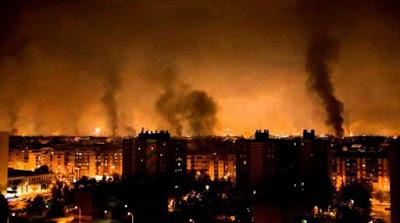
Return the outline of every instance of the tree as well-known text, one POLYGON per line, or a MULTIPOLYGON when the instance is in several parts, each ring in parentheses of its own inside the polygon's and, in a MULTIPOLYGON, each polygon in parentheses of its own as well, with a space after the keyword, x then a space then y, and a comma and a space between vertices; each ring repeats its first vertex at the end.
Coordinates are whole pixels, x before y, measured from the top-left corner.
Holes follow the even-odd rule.
POLYGON ((27 211, 27 213, 31 215, 33 215, 42 216, 46 208, 45 202, 42 196, 38 195, 28 204, 27 211))
POLYGON ((50 218, 65 217, 64 207, 62 203, 58 200, 54 199, 50 202, 49 210, 46 215, 46 217, 50 218))
POLYGON ((114 176, 112 177, 114 182, 120 182, 120 178, 119 174, 115 173, 111 176, 114 176))
POLYGON ((1 193, 0 196, 0 222, 6 222, 7 219, 9 215, 9 210, 8 203, 4 196, 1 193))
POLYGON ((343 223, 350 223, 357 222, 361 223, 368 222, 370 217, 371 209, 371 192, 367 184, 356 182, 358 183, 352 183, 343 187, 340 192, 339 199, 341 205, 339 209, 339 213, 340 217, 338 222, 343 223))
POLYGON ((48 166, 47 165, 43 165, 39 167, 34 170, 35 173, 40 173, 44 174, 46 173, 50 173, 50 170, 48 166))

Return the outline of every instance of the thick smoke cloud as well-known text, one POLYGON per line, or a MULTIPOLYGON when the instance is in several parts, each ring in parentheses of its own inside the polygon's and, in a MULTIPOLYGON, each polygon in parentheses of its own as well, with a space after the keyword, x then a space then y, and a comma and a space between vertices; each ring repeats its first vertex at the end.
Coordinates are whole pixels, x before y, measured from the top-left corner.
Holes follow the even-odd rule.
POLYGON ((116 99, 116 95, 120 89, 121 87, 121 78, 119 73, 112 68, 111 68, 105 73, 104 86, 104 92, 101 98, 101 101, 106 109, 108 126, 113 137, 117 135, 118 125, 118 108, 116 99))
POLYGON ((186 110, 187 114, 186 116, 188 120, 190 126, 195 136, 205 135, 214 133, 214 129, 216 125, 217 119, 216 115, 217 111, 217 105, 214 99, 205 92, 196 90, 190 92, 185 98, 184 103, 186 110))
POLYGON ((215 100, 204 91, 196 90, 192 90, 190 86, 180 81, 177 76, 174 69, 168 67, 158 75, 157 75, 161 81, 162 86, 164 87, 164 91, 157 100, 155 104, 157 111, 169 125, 177 136, 182 136, 183 127, 185 122, 189 125, 190 131, 194 136, 209 135, 213 134, 217 121, 217 105, 215 100))
POLYGON ((269 128, 272 134, 297 134, 304 128, 313 128, 322 133, 331 133, 330 127, 324 124, 325 114, 309 97, 304 69, 305 50, 311 41, 309 37, 316 30, 333 35, 340 43, 340 61, 334 66, 335 72, 330 74, 335 87, 335 94, 346 106, 346 121, 354 134, 395 134, 400 132, 400 103, 393 103, 393 98, 399 98, 399 60, 400 56, 399 1, 392 0, 366 1, 362 0, 348 1, 343 0, 335 1, 316 0, 218 1, 211 0, 195 1, 176 0, 132 1, 126 0, 108 1, 88 0, 82 1, 58 0, 6 0, 0 3, 0 129, 12 131, 15 127, 19 134, 83 134, 93 134, 93 129, 101 129, 100 135, 116 135, 134 134, 134 129, 146 128, 153 129, 164 128, 165 122, 172 126, 172 131, 183 134, 202 134, 213 131, 217 134, 243 135, 250 136, 256 128, 269 128), (207 111, 200 122, 190 116, 194 110, 184 108, 193 106, 188 101, 208 101, 188 97, 194 90, 202 90, 219 103, 215 117, 207 111), (172 69, 174 77, 160 82, 157 78, 147 78, 153 73, 145 71, 155 58, 165 58, 169 67, 172 63, 180 69, 172 69), (213 123, 194 131, 196 123, 204 123, 218 118, 218 128, 212 128, 213 123))
POLYGON ((14 104, 10 104, 10 106, 8 116, 10 120, 10 133, 14 135, 18 134, 18 130, 17 125, 19 119, 18 114, 18 109, 16 105, 14 104))
POLYGON ((331 70, 329 63, 337 59, 338 57, 338 42, 330 36, 322 34, 323 35, 314 36, 310 43, 307 50, 306 65, 306 69, 309 75, 308 78, 308 84, 310 89, 315 92, 321 101, 327 114, 327 118, 326 123, 334 129, 337 136, 341 137, 344 133, 344 130, 342 126, 344 121, 343 116, 344 105, 341 101, 337 99, 334 93, 335 89, 332 83, 330 74, 331 70))

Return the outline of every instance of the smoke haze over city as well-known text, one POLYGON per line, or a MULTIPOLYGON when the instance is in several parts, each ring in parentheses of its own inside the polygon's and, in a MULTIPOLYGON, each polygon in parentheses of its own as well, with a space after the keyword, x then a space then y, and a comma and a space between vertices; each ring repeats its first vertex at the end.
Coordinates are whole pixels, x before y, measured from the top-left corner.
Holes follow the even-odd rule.
POLYGON ((399 3, 393 0, 365 1, 288 0, 284 1, 193 1, 118 1, 44 1, 1 1, 0 10, 0 128, 11 131, 15 134, 81 134, 130 135, 142 128, 157 129, 170 129, 173 135, 205 135, 210 134, 251 135, 255 129, 267 126, 273 134, 299 134, 303 128, 315 128, 320 134, 379 134, 392 135, 400 132, 400 84, 400 52, 399 3), (309 57, 316 55, 320 60, 321 52, 313 54, 307 51, 314 46, 312 41, 316 33, 311 30, 331 36, 337 44, 338 57, 333 64, 330 56, 324 61, 316 61, 309 57), (308 76, 314 74, 311 62, 326 65, 328 79, 312 79, 319 83, 333 88, 321 93, 308 76), (328 114, 332 111, 330 101, 336 109, 337 114, 328 114), (197 107, 205 110, 194 112, 197 107))

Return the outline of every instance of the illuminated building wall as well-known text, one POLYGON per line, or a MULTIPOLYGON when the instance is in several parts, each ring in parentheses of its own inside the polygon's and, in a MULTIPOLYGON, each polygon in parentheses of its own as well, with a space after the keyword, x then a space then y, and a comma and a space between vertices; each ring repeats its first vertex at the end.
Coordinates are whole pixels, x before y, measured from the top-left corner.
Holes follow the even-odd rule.
POLYGON ((232 181, 236 181, 236 154, 218 154, 214 153, 212 154, 195 154, 187 155, 186 161, 187 163, 187 172, 191 172, 193 171, 197 172, 201 172, 209 175, 211 180, 227 179, 231 179, 232 181))
POLYGON ((93 147, 81 148, 73 148, 55 149, 47 147, 44 147, 40 149, 31 149, 27 148, 19 149, 11 149, 8 163, 8 167, 21 170, 30 170, 32 171, 41 166, 47 165, 56 176, 63 177, 70 179, 77 179, 83 176, 89 176, 87 177, 108 175, 109 176, 115 174, 122 175, 122 151, 118 148, 109 149, 93 147))
POLYGON ((27 149, 10 149, 8 165, 8 167, 16 169, 27 170, 34 170, 35 166, 35 160, 31 150, 27 149))
POLYGON ((63 151, 53 151, 52 161, 50 164, 51 170, 57 175, 66 175, 73 172, 71 170, 71 165, 66 158, 66 153, 63 151))
POLYGON ((121 175, 122 171, 122 152, 119 150, 114 150, 116 151, 110 150, 112 151, 97 151, 95 155, 96 157, 95 163, 96 167, 94 176, 95 175, 100 176, 106 175, 104 176, 111 176, 115 174, 121 175))
POLYGON ((10 149, 9 159, 8 162, 8 166, 11 168, 23 170, 30 170, 32 171, 39 167, 43 165, 46 165, 51 169, 53 153, 53 149, 46 147, 39 149, 31 149, 27 148, 19 149, 10 149))
POLYGON ((187 170, 190 171, 195 170, 193 171, 198 171, 203 172, 208 171, 208 167, 209 167, 208 163, 209 161, 208 156, 207 154, 201 155, 202 154, 197 154, 195 155, 187 155, 186 161, 187 163, 187 170))
POLYGON ((0 132, 0 193, 7 188, 7 184, 8 168, 7 164, 9 145, 9 136, 8 132, 0 132))
POLYGON ((332 171, 332 179, 334 183, 337 190, 339 190, 342 186, 352 182, 365 181, 371 183, 373 191, 390 191, 390 187, 389 168, 388 159, 381 157, 356 157, 338 157, 334 158, 334 163, 332 171))
POLYGON ((76 150, 75 152, 75 156, 70 158, 74 159, 75 163, 75 169, 74 167, 75 173, 75 178, 80 178, 83 176, 95 176, 96 170, 96 166, 95 159, 96 161, 95 152, 92 150, 76 150))
POLYGON ((54 173, 35 173, 31 171, 26 171, 16 170, 12 169, 10 172, 10 176, 8 178, 8 185, 11 186, 16 186, 16 195, 19 196, 25 194, 49 191, 50 187, 48 186, 55 180, 55 176, 54 173))
POLYGON ((381 191, 386 192, 390 192, 390 185, 388 153, 388 142, 386 138, 372 137, 364 138, 366 137, 350 138, 339 145, 334 150, 332 161, 332 180, 338 190, 342 187, 342 186, 352 182, 363 181, 369 183, 372 187, 373 192, 381 191))

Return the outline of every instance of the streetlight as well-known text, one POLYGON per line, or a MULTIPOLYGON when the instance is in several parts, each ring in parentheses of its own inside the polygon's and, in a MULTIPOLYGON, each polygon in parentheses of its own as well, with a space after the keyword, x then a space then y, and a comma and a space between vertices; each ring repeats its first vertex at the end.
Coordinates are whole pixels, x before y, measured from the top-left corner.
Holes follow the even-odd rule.
POLYGON ((12 214, 8 216, 7 221, 7 223, 11 222, 10 221, 10 218, 13 217, 17 216, 15 215, 17 214, 13 213, 12 214))
POLYGON ((105 210, 104 213, 104 218, 108 220, 112 219, 112 215, 111 217, 112 212, 107 210, 105 210))
POLYGON ((78 210, 79 223, 81 223, 81 209, 77 206, 73 207, 77 210, 78 210))
POLYGON ((131 217, 131 223, 134 223, 134 216, 132 212, 128 212, 127 215, 131 217))

